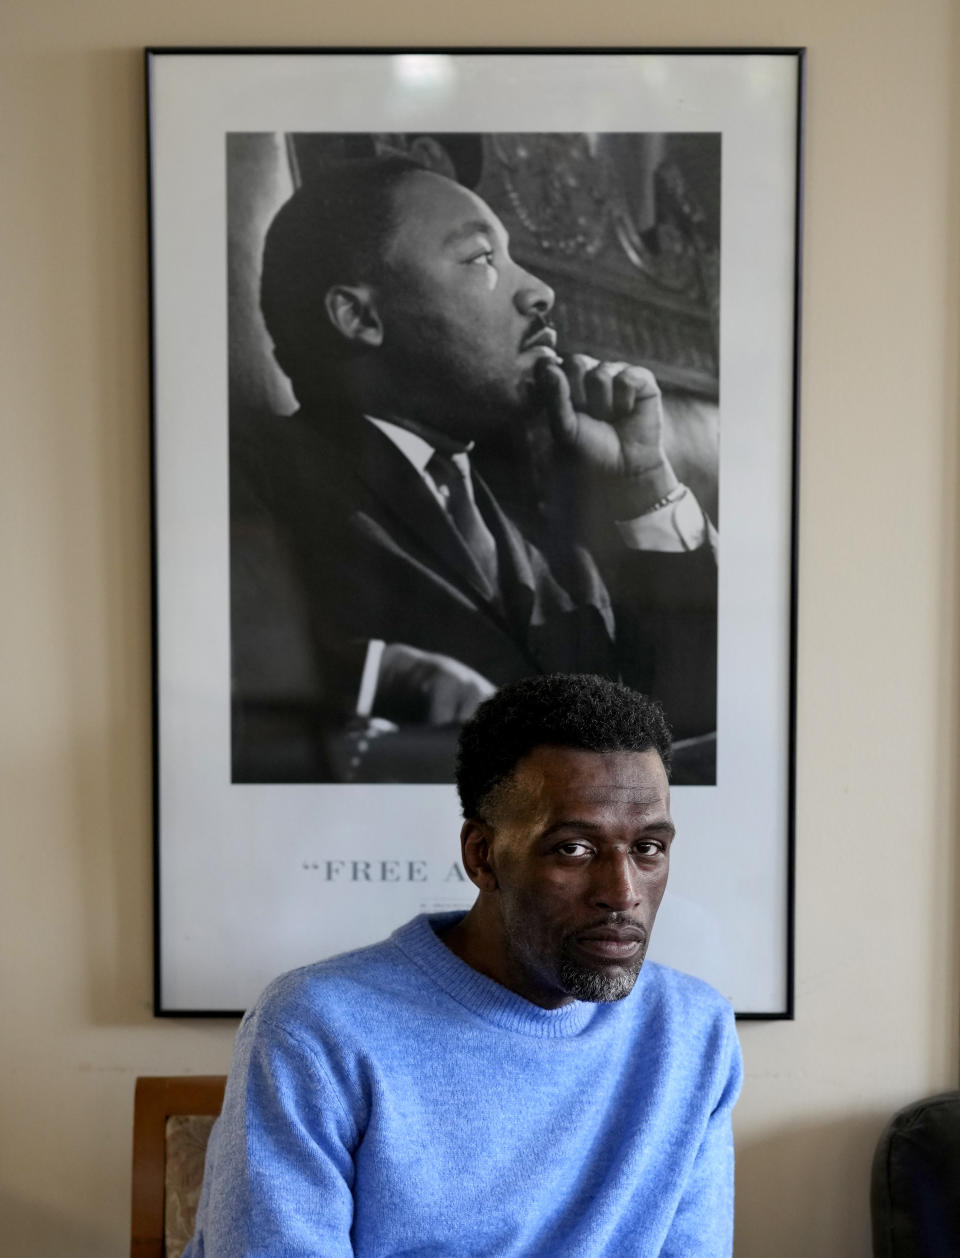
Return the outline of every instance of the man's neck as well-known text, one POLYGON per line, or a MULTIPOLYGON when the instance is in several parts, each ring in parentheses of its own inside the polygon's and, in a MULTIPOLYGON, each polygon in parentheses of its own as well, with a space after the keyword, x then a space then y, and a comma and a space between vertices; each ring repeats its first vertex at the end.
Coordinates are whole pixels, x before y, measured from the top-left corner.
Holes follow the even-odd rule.
POLYGON ((560 991, 551 991, 531 981, 530 977, 518 971, 511 961, 510 951, 497 921, 490 919, 490 906, 478 899, 467 913, 439 936, 442 942, 460 959, 473 969, 542 1008, 558 1008, 573 1002, 574 998, 560 991))
POLYGON ((398 405, 404 405, 416 392, 408 382, 397 382, 371 358, 363 358, 344 367, 341 379, 342 393, 351 406, 366 415, 404 428, 420 437, 438 451, 448 456, 470 450, 473 441, 453 436, 444 422, 446 418, 439 409, 435 411, 441 422, 437 425, 398 409, 398 405))

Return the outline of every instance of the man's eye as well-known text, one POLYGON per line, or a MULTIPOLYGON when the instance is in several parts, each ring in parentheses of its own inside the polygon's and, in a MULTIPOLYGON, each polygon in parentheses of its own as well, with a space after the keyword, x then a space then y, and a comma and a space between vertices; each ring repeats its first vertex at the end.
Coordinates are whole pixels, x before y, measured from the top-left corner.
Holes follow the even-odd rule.
POLYGON ((648 858, 657 856, 663 853, 663 847, 659 842, 649 841, 637 844, 635 849, 638 855, 648 858))
POLYGON ((485 249, 465 259, 468 265, 493 266, 495 257, 493 249, 485 249))
POLYGON ((577 841, 569 841, 558 846, 554 851, 563 856, 578 857, 588 854, 590 850, 589 845, 585 843, 577 841))

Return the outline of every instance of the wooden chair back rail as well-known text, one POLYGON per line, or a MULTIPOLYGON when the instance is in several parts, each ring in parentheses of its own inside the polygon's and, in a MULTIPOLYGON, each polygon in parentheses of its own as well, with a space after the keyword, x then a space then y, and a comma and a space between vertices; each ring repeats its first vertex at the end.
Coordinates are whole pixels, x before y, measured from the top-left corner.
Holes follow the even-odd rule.
POLYGON ((164 1258, 164 1195, 167 1118, 174 1115, 218 1115, 222 1107, 226 1076, 162 1076, 138 1078, 136 1082, 134 1116, 131 1241, 131 1258, 164 1258))

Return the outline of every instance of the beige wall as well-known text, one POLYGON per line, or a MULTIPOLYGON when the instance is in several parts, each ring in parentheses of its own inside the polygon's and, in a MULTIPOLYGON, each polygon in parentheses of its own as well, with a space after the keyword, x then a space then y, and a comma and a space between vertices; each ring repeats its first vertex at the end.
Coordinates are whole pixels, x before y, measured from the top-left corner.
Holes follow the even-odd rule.
POLYGON ((195 0, 4 0, 0 7, 0 177, 2 429, 0 464, 2 831, 0 868, 0 1232, 6 1252, 46 1258, 118 1258, 127 1243, 132 1082, 138 1073, 221 1072, 228 1062, 233 1023, 151 1019, 151 870, 147 359, 142 45, 330 43, 804 44, 809 46, 799 660, 797 1021, 741 1028, 749 1074, 739 1112, 738 1258, 855 1258, 868 1252, 867 1185, 871 1149, 886 1114, 909 1097, 957 1083, 960 932, 957 928, 958 582, 958 199, 957 16, 948 0, 726 0, 722 3, 451 3, 347 4, 195 0))

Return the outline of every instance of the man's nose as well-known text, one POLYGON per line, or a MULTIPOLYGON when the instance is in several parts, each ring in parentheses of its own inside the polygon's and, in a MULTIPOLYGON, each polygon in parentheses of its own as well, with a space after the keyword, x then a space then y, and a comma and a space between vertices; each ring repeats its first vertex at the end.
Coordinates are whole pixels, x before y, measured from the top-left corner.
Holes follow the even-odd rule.
POLYGON ((542 280, 521 267, 515 299, 518 310, 525 315, 538 314, 546 316, 554 306, 555 300, 554 290, 542 280))
POLYGON ((597 906, 620 912, 634 907, 642 897, 641 876, 630 854, 613 853, 594 864, 593 900, 597 906))

